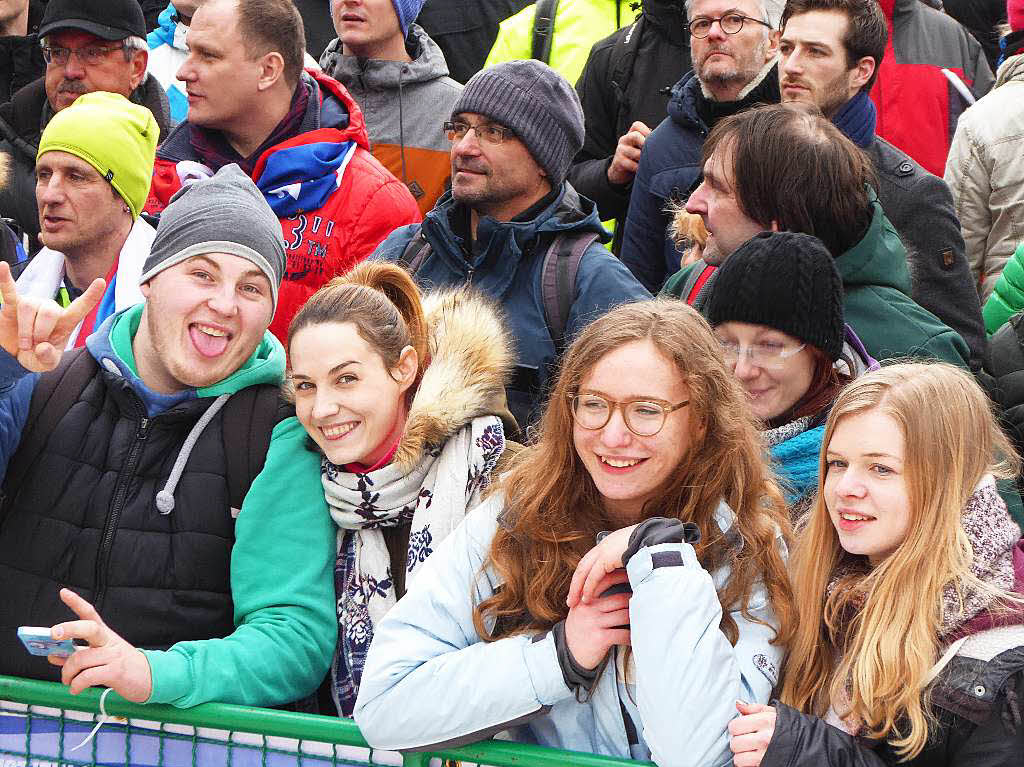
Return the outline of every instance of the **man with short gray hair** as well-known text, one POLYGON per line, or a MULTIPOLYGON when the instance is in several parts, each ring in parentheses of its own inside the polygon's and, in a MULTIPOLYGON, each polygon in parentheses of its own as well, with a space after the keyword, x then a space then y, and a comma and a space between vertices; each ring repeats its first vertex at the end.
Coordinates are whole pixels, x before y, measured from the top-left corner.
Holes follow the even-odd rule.
POLYGON ((633 186, 621 253, 622 261, 647 289, 657 294, 666 278, 678 270, 681 254, 665 232, 670 220, 667 204, 685 199, 700 178, 702 148, 704 139, 718 120, 759 103, 779 102, 779 91, 775 66, 778 42, 777 24, 784 4, 778 0, 687 0, 686 5, 693 68, 673 87, 667 118, 647 137, 633 186))
POLYGON ((69 106, 82 94, 97 91, 115 92, 151 110, 163 138, 169 130, 168 105, 163 89, 155 79, 147 74, 148 52, 145 21, 138 0, 50 0, 39 26, 38 35, 46 65, 44 76, 17 91, 8 103, 0 106, 0 152, 11 157, 11 174, 7 185, 0 192, 0 216, 14 219, 23 230, 34 238, 40 233, 35 194, 35 160, 42 131, 54 114, 69 106))

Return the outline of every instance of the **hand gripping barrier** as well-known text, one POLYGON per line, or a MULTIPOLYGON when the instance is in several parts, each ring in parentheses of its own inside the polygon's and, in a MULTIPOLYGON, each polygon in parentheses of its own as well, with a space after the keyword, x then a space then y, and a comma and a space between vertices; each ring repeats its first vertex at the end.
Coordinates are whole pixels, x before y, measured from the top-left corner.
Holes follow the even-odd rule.
POLYGON ((130 767, 364 767, 379 765, 394 767, 566 767, 654 767, 652 762, 641 762, 503 741, 488 741, 433 753, 401 753, 370 749, 352 720, 226 704, 205 704, 185 710, 165 705, 131 704, 112 691, 101 701, 102 690, 90 689, 75 697, 63 685, 0 675, 0 767, 75 767, 87 765, 122 765, 130 767), (78 750, 98 721, 101 709, 107 720, 89 742, 78 750))

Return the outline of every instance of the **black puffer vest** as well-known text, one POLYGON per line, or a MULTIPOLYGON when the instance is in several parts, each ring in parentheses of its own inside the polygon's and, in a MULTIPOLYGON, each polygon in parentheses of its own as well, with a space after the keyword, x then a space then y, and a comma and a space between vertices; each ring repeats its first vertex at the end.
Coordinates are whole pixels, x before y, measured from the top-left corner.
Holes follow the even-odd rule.
MULTIPOLYGON (((66 585, 93 603, 108 625, 135 646, 163 650, 178 641, 226 636, 234 630, 229 571, 234 532, 224 420, 240 418, 237 407, 253 407, 259 387, 236 393, 200 433, 173 493, 174 510, 162 515, 155 503, 189 434, 215 398, 191 399, 149 418, 144 405, 124 377, 99 368, 85 349, 70 358, 91 366, 92 374, 61 416, 38 406, 41 384, 37 386, 32 409, 3 485, 4 501, 0 517, 0 673, 53 680, 56 670, 43 659, 27 655, 15 635, 19 625, 47 626, 76 617, 59 600, 58 589, 66 585), (46 417, 56 424, 41 445, 30 436, 46 417)), ((51 377, 71 366, 62 365, 51 377)))

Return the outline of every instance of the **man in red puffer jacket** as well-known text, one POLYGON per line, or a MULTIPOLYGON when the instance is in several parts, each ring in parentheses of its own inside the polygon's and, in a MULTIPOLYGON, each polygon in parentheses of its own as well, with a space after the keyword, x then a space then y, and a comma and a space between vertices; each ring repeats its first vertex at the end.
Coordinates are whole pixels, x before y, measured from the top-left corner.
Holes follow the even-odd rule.
POLYGON ((291 318, 313 292, 369 255, 395 228, 420 221, 418 206, 408 189, 372 157, 362 112, 342 85, 323 74, 303 71, 304 33, 302 21, 291 0, 208 0, 195 13, 186 39, 191 53, 177 73, 188 95, 188 116, 159 147, 146 212, 159 213, 183 185, 216 172, 223 166, 235 162, 255 181, 281 222, 288 262, 271 331, 284 342, 291 318))

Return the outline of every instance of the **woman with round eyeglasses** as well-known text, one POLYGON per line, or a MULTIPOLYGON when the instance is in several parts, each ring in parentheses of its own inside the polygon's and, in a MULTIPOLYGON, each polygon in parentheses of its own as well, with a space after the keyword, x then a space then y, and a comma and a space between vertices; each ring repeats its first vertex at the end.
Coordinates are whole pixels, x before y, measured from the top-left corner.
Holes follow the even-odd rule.
POLYGON ((653 759, 661 766, 725 764, 730 758, 727 729, 737 700, 765 702, 775 684, 795 613, 782 553, 789 526, 784 502, 765 462, 756 426, 707 322, 681 301, 661 300, 622 305, 589 325, 568 349, 535 442, 522 451, 488 496, 426 562, 408 593, 378 625, 367 659, 354 716, 369 744, 380 749, 421 749, 466 743, 507 730, 516 740, 625 758, 653 759))
POLYGON ((717 271, 715 288, 705 312, 721 345, 726 362, 745 389, 751 409, 761 425, 763 441, 770 450, 791 507, 796 511, 804 509, 817 484, 819 450, 829 409, 845 383, 875 364, 853 333, 844 324, 842 282, 831 256, 817 238, 803 234, 784 232, 761 232, 736 250, 717 271))

